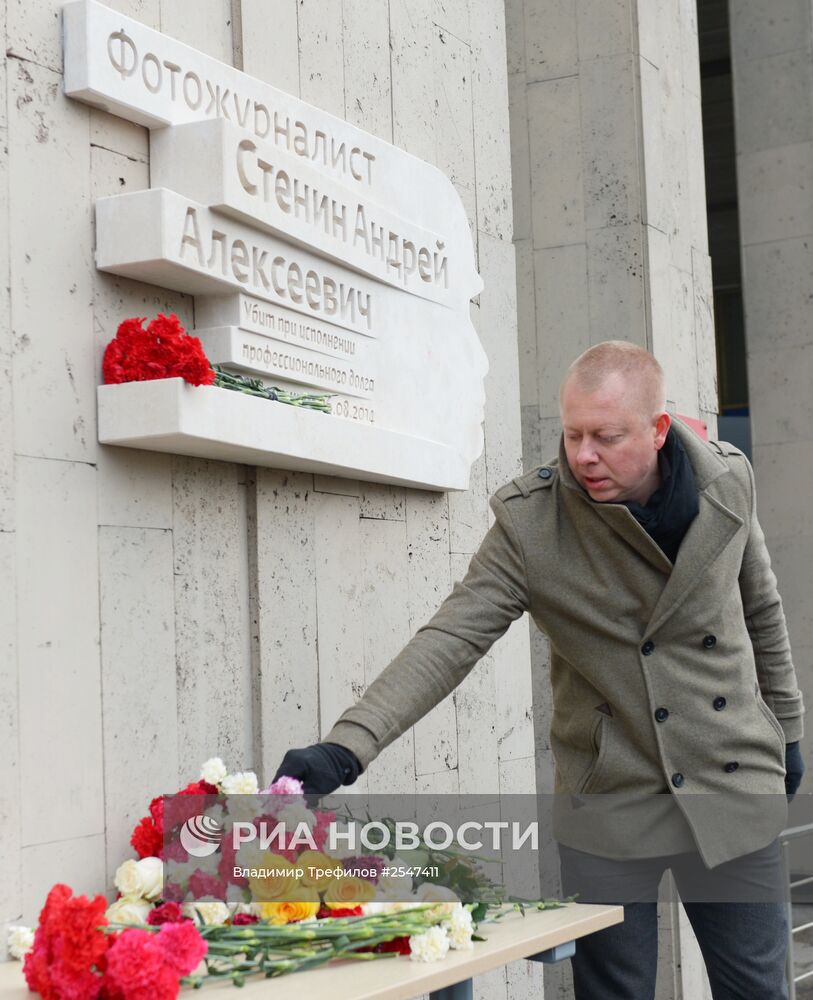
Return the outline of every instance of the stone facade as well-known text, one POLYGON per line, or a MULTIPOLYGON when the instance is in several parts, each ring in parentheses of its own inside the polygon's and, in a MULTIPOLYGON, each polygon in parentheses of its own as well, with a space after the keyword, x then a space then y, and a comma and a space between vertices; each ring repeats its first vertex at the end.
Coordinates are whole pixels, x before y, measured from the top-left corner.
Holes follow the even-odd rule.
MULTIPOLYGON (((365 0, 117 0, 116 9, 342 117, 439 166, 452 179, 466 207, 485 287, 471 313, 489 360, 484 452, 474 465, 469 492, 443 494, 101 446, 96 439, 95 393, 103 349, 123 317, 173 311, 191 328, 195 306, 192 298, 96 271, 93 261, 93 200, 149 187, 149 145, 145 129, 64 98, 59 2, 2 0, 0 13, 6 63, 0 79, 0 229, 9 235, 0 248, 0 569, 3 591, 18 598, 4 603, 0 673, 0 814, 4 828, 2 921, 33 921, 51 883, 64 880, 80 891, 109 890, 112 871, 128 853, 128 833, 152 796, 196 777, 202 759, 219 753, 233 769, 254 767, 268 779, 287 748, 315 742, 427 618, 462 574, 489 524, 488 495, 521 468, 505 22, 502 0, 424 0, 373 5, 365 0)), ((369 790, 533 791, 535 773, 527 622, 520 621, 452 697, 390 748, 358 783, 369 790)), ((481 997, 528 997, 542 980, 538 967, 523 964, 478 980, 481 997)))
MULTIPOLYGON (((95 401, 102 351, 123 317, 174 311, 190 329, 196 323, 193 298, 95 270, 94 201, 150 186, 147 130, 63 96, 60 2, 0 0, 0 231, 0 428, 0 587, 10 598, 0 603, 0 724, 1 923, 34 921, 49 885, 61 880, 84 892, 108 890, 132 828, 152 796, 189 780, 211 754, 270 778, 286 748, 317 741, 434 610, 465 569, 491 521, 487 498, 505 480, 551 456, 558 437, 558 383, 570 359, 600 339, 626 338, 654 350, 668 372, 670 409, 714 423, 717 404, 694 0, 216 0, 109 0, 110 6, 361 127, 435 164, 451 178, 466 208, 484 288, 470 311, 491 366, 486 381, 485 446, 467 492, 447 494, 98 445, 95 401)), ((764 523, 785 601, 802 687, 812 705, 809 569, 813 536, 803 475, 811 465, 809 410, 813 134, 810 0, 731 3, 745 296, 755 461, 764 523)), ((545 640, 521 619, 452 696, 385 752, 359 781, 360 791, 515 792, 550 789, 549 689, 545 640)), ((709 996, 689 925, 666 885, 662 913, 658 1000, 709 996)), ((548 969, 524 961, 476 980, 476 996, 493 999, 571 996, 566 965, 548 969)))

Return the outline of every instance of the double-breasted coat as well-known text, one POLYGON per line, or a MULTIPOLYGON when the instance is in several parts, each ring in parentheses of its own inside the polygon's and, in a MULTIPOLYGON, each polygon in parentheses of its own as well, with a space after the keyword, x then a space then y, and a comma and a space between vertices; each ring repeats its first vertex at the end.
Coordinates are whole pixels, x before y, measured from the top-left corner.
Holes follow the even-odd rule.
POLYGON ((753 473, 745 456, 731 445, 703 443, 685 424, 672 422, 692 465, 700 505, 673 565, 623 504, 593 502, 573 477, 564 456, 501 487, 490 500, 495 519, 467 571, 438 610, 324 738, 354 751, 364 767, 386 746, 448 695, 517 617, 527 610, 550 641, 553 711, 550 738, 555 760, 556 836, 566 844, 610 857, 649 856, 684 849, 679 830, 687 830, 709 867, 767 845, 785 825, 784 744, 802 737, 803 706, 792 662, 784 614, 756 511, 753 473), (628 804, 601 825, 582 806, 594 792, 602 802, 628 804), (656 812, 636 817, 633 804, 649 803, 656 812), (681 821, 669 825, 663 809, 681 821))

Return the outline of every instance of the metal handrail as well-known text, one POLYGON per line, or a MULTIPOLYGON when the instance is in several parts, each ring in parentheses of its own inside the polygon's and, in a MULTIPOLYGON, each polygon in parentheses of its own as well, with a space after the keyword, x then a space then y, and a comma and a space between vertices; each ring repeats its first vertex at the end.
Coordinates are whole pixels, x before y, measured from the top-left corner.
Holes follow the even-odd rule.
POLYGON ((813 883, 813 876, 806 877, 795 881, 791 879, 790 855, 790 842, 800 837, 813 835, 813 823, 787 828, 779 836, 782 854, 782 862, 788 889, 787 898, 788 944, 786 965, 789 995, 789 1000, 797 1000, 796 984, 813 976, 813 969, 797 976, 795 974, 794 944, 793 935, 813 926, 812 922, 793 927, 792 896, 792 889, 800 886, 813 883))

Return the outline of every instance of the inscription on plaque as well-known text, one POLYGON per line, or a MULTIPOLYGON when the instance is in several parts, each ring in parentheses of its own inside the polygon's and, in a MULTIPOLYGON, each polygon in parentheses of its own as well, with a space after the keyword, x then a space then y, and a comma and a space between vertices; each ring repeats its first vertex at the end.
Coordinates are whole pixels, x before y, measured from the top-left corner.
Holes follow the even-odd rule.
MULTIPOLYGON (((150 138, 150 190, 99 199, 96 204, 96 259, 99 269, 195 295, 196 332, 212 362, 277 385, 331 394, 332 415, 313 415, 346 428, 328 436, 344 450, 327 462, 321 450, 327 435, 314 432, 273 444, 275 457, 290 455, 291 468, 333 469, 336 473, 439 488, 466 488, 469 468, 483 448, 484 377, 489 366, 471 320, 470 302, 482 289, 465 209, 451 181, 439 169, 356 127, 92 0, 76 0, 63 8, 65 94, 153 129, 150 138), (410 468, 399 476, 398 461, 410 468)), ((171 447, 182 431, 162 433, 152 426, 143 433, 144 447, 171 447)), ((131 445, 140 435, 116 417, 115 439, 131 445)), ((199 454, 204 432, 186 435, 199 454)), ((301 419, 290 415, 279 418, 279 427, 301 419)), ((216 442, 211 453, 222 456, 225 446, 216 442)))

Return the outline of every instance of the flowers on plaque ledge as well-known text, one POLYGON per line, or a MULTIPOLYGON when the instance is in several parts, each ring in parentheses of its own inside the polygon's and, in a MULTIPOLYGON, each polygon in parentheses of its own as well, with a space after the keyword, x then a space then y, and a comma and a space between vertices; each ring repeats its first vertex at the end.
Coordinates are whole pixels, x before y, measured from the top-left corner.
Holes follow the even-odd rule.
MULTIPOLYGON (((443 849, 428 858, 444 873, 445 887, 425 880, 430 868, 411 866, 393 850, 362 856, 350 851, 327 853, 328 831, 337 813, 309 808, 298 779, 282 777, 261 792, 253 771, 229 773, 219 757, 204 763, 200 778, 173 795, 154 798, 129 840, 137 856, 121 863, 114 876, 117 898, 75 896, 68 886, 57 883, 48 894, 36 928, 11 927, 8 942, 10 956, 23 960, 23 971, 30 990, 49 1000, 174 1000, 182 986, 200 987, 208 982, 229 981, 240 987, 252 973, 273 977, 342 959, 371 960, 407 955, 414 961, 441 961, 450 950, 472 949, 479 923, 495 921, 513 910, 525 911, 522 902, 504 902, 501 892, 471 859, 443 849), (270 829, 274 850, 258 846, 258 833, 270 829), (460 903, 459 894, 480 900, 476 903, 460 903)), ((558 900, 526 902, 528 908, 547 909, 564 905, 558 900)))
POLYGON ((105 348, 102 366, 104 384, 112 384, 180 377, 194 386, 209 385, 326 413, 331 413, 330 394, 294 393, 276 386, 265 386, 261 379, 231 373, 217 365, 213 366, 207 358, 200 340, 186 331, 175 314, 168 316, 160 314, 144 328, 146 317, 134 317, 126 319, 119 325, 116 335, 105 348))

